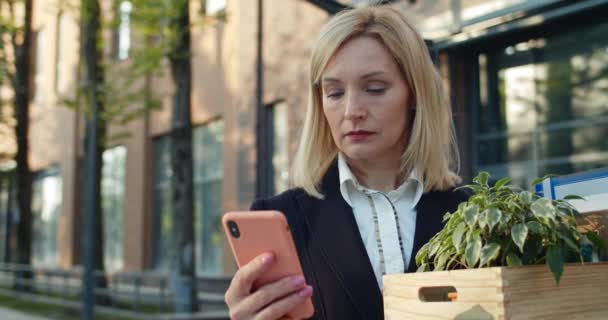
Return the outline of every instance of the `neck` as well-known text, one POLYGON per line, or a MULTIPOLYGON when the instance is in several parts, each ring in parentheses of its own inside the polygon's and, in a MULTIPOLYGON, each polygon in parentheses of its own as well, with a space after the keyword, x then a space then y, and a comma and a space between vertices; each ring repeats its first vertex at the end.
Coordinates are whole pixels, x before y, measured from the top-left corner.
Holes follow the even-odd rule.
POLYGON ((403 175, 400 172, 400 165, 399 161, 381 162, 375 161, 371 162, 358 160, 357 162, 347 158, 345 158, 351 170, 356 177, 360 184, 367 188, 384 192, 389 192, 396 189, 401 183, 403 179, 403 175))

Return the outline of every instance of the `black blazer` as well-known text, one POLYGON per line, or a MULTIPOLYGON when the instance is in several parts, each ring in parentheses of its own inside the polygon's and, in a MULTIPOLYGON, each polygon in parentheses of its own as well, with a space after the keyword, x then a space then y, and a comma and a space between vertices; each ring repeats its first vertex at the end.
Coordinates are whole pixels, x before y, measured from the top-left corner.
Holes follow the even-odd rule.
MULTIPOLYGON (((313 287, 313 302, 315 309, 314 319, 384 319, 382 294, 380 290, 350 206, 345 202, 340 193, 338 167, 335 161, 324 177, 321 186, 321 192, 325 195, 325 199, 321 200, 310 196, 301 189, 292 189, 272 198, 256 200, 252 205, 252 210, 278 210, 284 213, 289 223, 307 283, 313 287)), ((459 203, 467 200, 468 194, 463 191, 452 191, 440 192, 434 191, 423 194, 417 206, 417 215, 413 250, 408 268, 405 272, 416 272, 415 256, 419 249, 443 227, 442 219, 445 213, 455 211, 459 203)))

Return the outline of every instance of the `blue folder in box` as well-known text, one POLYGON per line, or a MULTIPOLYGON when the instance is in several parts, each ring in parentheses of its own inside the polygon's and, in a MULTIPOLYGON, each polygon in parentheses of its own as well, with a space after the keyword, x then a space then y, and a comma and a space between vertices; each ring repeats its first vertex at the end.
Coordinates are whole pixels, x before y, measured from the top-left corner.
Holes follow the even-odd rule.
MULTIPOLYGON (((608 213, 608 168, 584 172, 558 177, 548 178, 534 187, 539 195, 552 199, 562 199, 568 195, 577 195, 586 199, 584 200, 568 200, 580 213, 603 212, 608 213)), ((581 254, 586 262, 597 262, 602 260, 600 252, 593 249, 591 243, 588 239, 584 238, 581 248, 581 254)))
POLYGON ((585 196, 603 193, 608 193, 608 168, 605 168, 596 170, 555 177, 551 177, 536 185, 536 192, 543 196, 552 199, 561 199, 566 196, 572 194, 576 194, 584 197, 585 196))
POLYGON ((572 200, 569 202, 581 212, 587 212, 608 210, 608 168, 599 169, 557 177, 546 178, 543 182, 536 185, 535 190, 539 195, 551 199, 562 199, 568 195, 579 195, 587 200, 572 200))

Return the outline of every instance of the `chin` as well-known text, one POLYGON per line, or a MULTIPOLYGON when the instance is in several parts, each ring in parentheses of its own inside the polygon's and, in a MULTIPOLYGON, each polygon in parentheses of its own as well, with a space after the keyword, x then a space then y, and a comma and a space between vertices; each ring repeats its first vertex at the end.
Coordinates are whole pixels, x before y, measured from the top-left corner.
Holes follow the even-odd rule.
POLYGON ((355 161, 369 162, 373 162, 380 161, 384 159, 390 159, 396 157, 396 159, 400 159, 400 154, 396 155, 393 148, 378 148, 378 146, 364 145, 356 145, 354 146, 350 145, 345 148, 341 148, 341 152, 349 159, 355 161))
POLYGON ((355 149, 343 150, 342 152, 347 158, 352 160, 359 161, 367 161, 372 160, 377 157, 378 153, 373 151, 374 150, 361 150, 361 148, 353 148, 355 149))

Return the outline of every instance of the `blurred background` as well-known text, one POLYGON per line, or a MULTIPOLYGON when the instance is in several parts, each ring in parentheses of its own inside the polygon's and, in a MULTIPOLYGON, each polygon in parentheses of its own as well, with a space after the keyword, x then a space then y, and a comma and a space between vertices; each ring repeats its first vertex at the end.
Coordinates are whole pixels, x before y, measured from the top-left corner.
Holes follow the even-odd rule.
MULTIPOLYGON (((12 300, 39 301, 75 311, 60 314, 59 318, 78 317, 86 252, 94 252, 98 310, 114 319, 166 317, 178 310, 170 275, 177 268, 194 279, 199 319, 227 318, 222 296, 236 267, 221 230, 220 217, 225 211, 247 209, 254 198, 278 193, 289 188, 290 169, 306 107, 308 60, 315 37, 328 18, 343 8, 365 5, 371 1, 293 0, 81 0, 0 0, 0 271, 0 307, 12 300), (177 253, 189 245, 194 258, 189 270, 183 269, 177 253), (95 242, 87 242, 88 234, 97 234, 95 242)), ((479 171, 489 171, 495 181, 509 175, 517 186, 527 187, 534 178, 550 173, 565 174, 608 166, 608 1, 529 0, 400 0, 380 2, 406 12, 424 36, 450 94, 462 160, 460 172, 467 182, 479 171)))

